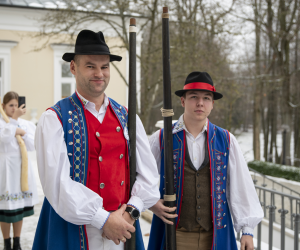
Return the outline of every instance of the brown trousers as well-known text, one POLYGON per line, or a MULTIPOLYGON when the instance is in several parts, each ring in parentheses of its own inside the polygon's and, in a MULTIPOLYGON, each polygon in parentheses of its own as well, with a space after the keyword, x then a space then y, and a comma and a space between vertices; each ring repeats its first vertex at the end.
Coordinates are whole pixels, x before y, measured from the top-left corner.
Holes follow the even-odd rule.
POLYGON ((212 227, 209 231, 205 231, 200 225, 196 227, 191 231, 188 231, 182 227, 178 227, 176 231, 176 238, 177 250, 211 250, 213 237, 213 229, 212 227))

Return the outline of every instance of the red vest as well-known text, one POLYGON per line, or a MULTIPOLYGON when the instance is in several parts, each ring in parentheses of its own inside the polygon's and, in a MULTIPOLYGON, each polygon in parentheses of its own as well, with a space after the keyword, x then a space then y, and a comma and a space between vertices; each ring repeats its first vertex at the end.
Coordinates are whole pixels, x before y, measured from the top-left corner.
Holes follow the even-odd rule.
POLYGON ((124 137, 122 127, 119 122, 110 105, 109 104, 104 118, 102 124, 98 121, 96 117, 88 111, 85 112, 88 127, 89 149, 89 157, 87 187, 94 191, 103 198, 103 208, 108 211, 113 211, 118 209, 123 204, 128 202, 129 196, 129 167, 128 160, 127 143, 124 137))

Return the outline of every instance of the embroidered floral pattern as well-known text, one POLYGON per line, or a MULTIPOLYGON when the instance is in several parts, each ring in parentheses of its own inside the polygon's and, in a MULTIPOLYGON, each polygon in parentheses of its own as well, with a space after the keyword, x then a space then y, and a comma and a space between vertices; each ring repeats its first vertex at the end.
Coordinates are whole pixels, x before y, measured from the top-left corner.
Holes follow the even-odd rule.
POLYGON ((13 194, 9 194, 8 190, 6 193, 1 195, 0 197, 0 201, 16 201, 24 199, 32 198, 33 194, 32 192, 21 192, 13 194))

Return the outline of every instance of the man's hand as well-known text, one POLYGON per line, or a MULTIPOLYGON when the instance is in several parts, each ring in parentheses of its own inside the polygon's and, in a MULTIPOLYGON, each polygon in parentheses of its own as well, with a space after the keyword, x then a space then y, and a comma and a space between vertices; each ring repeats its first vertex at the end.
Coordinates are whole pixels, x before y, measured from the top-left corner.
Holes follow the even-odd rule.
POLYGON ((103 237, 106 237, 111 240, 117 245, 119 245, 121 240, 122 242, 126 242, 126 238, 129 239, 131 238, 131 233, 135 232, 135 230, 134 226, 127 222, 123 217, 123 215, 127 206, 126 204, 123 204, 120 209, 116 210, 116 211, 111 213, 107 221, 103 227, 103 237))
POLYGON ((160 199, 156 204, 149 209, 150 210, 164 222, 168 224, 173 225, 173 222, 165 218, 175 218, 179 216, 176 214, 170 214, 168 213, 172 212, 176 210, 176 207, 171 208, 164 206, 163 202, 165 201, 162 199, 160 199))
POLYGON ((253 237, 249 235, 243 235, 241 238, 241 250, 254 250, 254 248, 253 237))
POLYGON ((14 111, 13 115, 12 116, 13 119, 18 120, 18 118, 26 113, 26 108, 24 108, 25 106, 25 104, 22 105, 14 111))

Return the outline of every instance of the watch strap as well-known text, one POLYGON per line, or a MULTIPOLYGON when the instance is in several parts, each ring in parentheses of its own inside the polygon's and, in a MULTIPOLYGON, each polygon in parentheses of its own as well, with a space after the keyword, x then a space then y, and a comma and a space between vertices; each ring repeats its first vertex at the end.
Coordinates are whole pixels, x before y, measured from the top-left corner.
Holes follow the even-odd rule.
POLYGON ((131 213, 134 208, 129 206, 127 206, 125 210, 126 212, 131 213))

